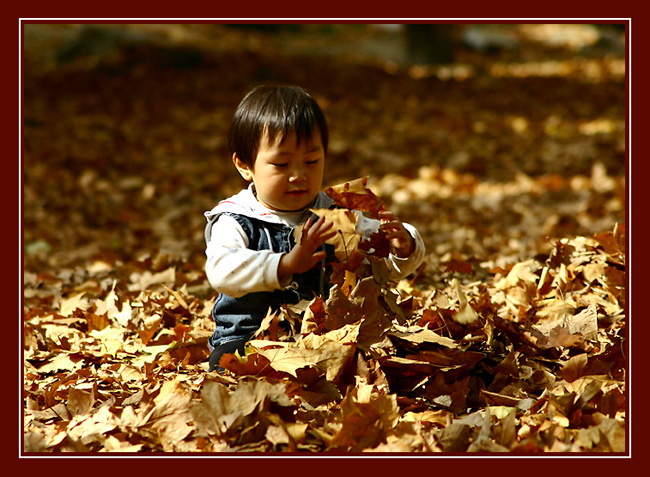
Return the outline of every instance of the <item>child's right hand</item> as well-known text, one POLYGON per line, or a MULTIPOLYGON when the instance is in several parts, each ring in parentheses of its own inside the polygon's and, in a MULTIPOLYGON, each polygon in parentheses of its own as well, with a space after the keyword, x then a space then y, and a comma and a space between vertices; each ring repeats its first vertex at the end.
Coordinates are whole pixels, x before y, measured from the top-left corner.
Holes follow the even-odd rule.
POLYGON ((304 225, 301 238, 300 243, 296 244, 290 252, 282 256, 278 268, 278 277, 281 281, 285 278, 308 271, 325 258, 326 252, 318 249, 329 239, 336 235, 336 231, 332 230, 333 222, 325 222, 325 217, 320 217, 313 225, 310 217, 304 225))

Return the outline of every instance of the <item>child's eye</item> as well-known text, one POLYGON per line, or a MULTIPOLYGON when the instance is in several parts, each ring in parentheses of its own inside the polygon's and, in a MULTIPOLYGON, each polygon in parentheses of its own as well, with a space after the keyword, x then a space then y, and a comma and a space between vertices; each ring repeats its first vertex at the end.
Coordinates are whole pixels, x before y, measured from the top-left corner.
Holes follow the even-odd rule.
POLYGON ((272 165, 278 168, 284 168, 288 166, 288 164, 286 163, 273 163, 272 165))
POLYGON ((305 163, 309 165, 313 165, 318 163, 318 159, 314 160, 306 161, 305 163))

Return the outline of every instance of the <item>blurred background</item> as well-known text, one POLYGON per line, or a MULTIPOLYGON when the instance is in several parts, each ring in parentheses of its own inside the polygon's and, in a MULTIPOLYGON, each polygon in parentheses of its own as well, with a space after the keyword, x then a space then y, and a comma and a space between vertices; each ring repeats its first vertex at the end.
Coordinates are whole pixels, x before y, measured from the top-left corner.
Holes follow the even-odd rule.
POLYGON ((326 174, 326 186, 368 175, 372 189, 402 218, 419 227, 426 241, 431 274, 439 262, 456 256, 475 263, 477 271, 544 252, 556 238, 602 232, 625 220, 626 122, 626 54, 624 25, 606 24, 256 24, 23 24, 23 148, 24 268, 38 274, 102 261, 116 266, 161 255, 201 271, 204 259, 203 212, 245 185, 231 164, 226 142, 229 123, 237 103, 250 88, 262 83, 292 83, 312 91, 327 116, 331 135, 326 174))

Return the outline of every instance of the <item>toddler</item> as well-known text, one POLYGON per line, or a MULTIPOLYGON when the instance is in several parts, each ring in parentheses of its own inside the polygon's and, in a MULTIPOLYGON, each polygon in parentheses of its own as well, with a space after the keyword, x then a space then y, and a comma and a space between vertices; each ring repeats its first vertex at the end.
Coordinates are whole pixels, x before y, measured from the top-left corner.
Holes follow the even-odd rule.
MULTIPOLYGON (((335 261, 333 247, 325 242, 337 233, 324 217, 318 218, 308 209, 335 208, 332 198, 321 191, 328 143, 328 128, 321 108, 310 94, 301 88, 293 86, 259 86, 248 93, 236 109, 229 133, 229 145, 234 166, 250 186, 218 204, 205 214, 207 221, 205 233, 207 259, 205 269, 210 284, 219 292, 212 313, 216 328, 209 341, 210 352, 209 369, 213 371, 224 353, 244 352, 244 345, 257 330, 270 309, 277 311, 282 304, 293 304, 319 296, 327 297, 330 288, 328 263, 335 261), (293 229, 303 223, 304 227, 299 244, 295 242, 293 229)), ((414 272, 423 261, 425 252, 422 238, 415 228, 398 220, 392 213, 386 211, 380 214, 380 220, 370 219, 359 213, 357 229, 370 233, 382 229, 391 241, 392 251, 387 259, 392 279, 400 279, 414 272)))

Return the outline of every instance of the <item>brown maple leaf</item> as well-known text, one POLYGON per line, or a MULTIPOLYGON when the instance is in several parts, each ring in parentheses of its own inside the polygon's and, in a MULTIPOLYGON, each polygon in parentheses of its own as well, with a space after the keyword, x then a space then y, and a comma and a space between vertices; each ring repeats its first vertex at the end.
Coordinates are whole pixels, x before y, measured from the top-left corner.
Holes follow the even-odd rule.
POLYGON ((368 177, 364 177, 326 188, 324 192, 333 199, 336 204, 344 208, 358 210, 368 212, 371 217, 378 219, 379 212, 386 210, 384 204, 367 186, 368 177))
MULTIPOLYGON (((336 235, 326 241, 327 243, 333 245, 335 249, 335 255, 339 261, 345 262, 352 252, 357 250, 361 236, 356 230, 357 215, 353 211, 344 209, 309 209, 315 214, 320 217, 325 217, 326 220, 333 223, 333 229, 337 231, 336 235)), ((301 225, 295 229, 296 241, 299 241, 304 227, 305 226, 301 225)))

